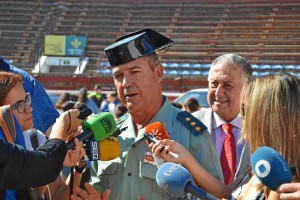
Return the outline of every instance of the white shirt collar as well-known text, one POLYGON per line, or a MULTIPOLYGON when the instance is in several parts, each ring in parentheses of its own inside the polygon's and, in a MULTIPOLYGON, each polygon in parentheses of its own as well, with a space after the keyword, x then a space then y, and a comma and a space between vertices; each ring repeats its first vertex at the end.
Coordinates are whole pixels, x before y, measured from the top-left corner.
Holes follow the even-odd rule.
POLYGON ((220 117, 214 112, 213 111, 213 115, 214 121, 213 119, 213 124, 212 128, 215 129, 222 125, 224 123, 229 123, 233 125, 233 126, 238 128, 240 129, 242 128, 240 115, 237 115, 234 119, 229 122, 227 122, 220 117))

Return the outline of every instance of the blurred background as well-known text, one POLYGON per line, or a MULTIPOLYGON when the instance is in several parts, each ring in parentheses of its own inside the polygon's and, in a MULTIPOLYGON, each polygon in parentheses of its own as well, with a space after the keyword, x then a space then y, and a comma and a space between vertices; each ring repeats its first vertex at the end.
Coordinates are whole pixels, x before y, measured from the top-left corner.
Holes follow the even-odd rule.
POLYGON ((22 0, 0 0, 0 56, 12 64, 29 72, 52 94, 62 91, 78 91, 81 87, 92 91, 95 84, 101 84, 103 92, 115 90, 108 62, 103 50, 108 45, 114 42, 116 38, 126 33, 149 27, 175 40, 176 44, 170 48, 159 52, 159 57, 165 68, 165 77, 162 85, 163 91, 173 99, 182 93, 195 88, 206 88, 208 71, 211 62, 217 57, 225 53, 236 53, 248 59, 254 70, 253 76, 259 76, 280 71, 288 71, 300 77, 300 0, 294 0, 172 0, 121 0, 117 1, 91 0, 52 0, 36 0, 32 1, 22 0))

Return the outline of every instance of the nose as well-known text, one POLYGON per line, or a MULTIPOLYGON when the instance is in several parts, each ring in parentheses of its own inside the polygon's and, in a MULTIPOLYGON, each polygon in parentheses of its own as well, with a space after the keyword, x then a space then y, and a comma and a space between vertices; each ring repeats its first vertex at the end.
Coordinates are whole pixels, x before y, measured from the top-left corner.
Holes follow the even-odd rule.
POLYGON ((224 96, 224 89, 220 83, 216 89, 215 95, 218 97, 222 96, 223 94, 224 96))
POLYGON ((25 113, 26 111, 26 113, 30 112, 31 113, 33 109, 32 108, 30 104, 26 103, 25 113))
POLYGON ((132 78, 128 75, 124 75, 123 82, 122 80, 122 85, 124 88, 128 88, 128 87, 132 86, 133 83, 132 78))

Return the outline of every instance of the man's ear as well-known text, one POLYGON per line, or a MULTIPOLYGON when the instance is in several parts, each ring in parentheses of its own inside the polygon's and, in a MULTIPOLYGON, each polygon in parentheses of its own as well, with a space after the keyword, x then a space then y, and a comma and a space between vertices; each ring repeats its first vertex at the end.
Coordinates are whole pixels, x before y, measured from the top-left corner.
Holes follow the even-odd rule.
POLYGON ((156 74, 157 80, 158 78, 159 83, 163 80, 163 76, 164 68, 162 65, 163 64, 157 64, 154 69, 156 74))

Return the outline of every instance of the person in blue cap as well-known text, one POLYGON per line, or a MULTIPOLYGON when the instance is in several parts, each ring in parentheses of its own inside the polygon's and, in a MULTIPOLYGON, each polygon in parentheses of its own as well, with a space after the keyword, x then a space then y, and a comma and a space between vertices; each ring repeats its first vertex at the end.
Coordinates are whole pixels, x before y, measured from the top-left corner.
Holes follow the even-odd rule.
MULTIPOLYGON (((155 122, 160 122, 165 128, 170 138, 178 142, 188 149, 200 164, 211 174, 222 181, 222 173, 219 160, 211 139, 206 127, 198 120, 189 113, 174 107, 165 95, 162 94, 161 83, 163 79, 164 68, 159 62, 156 51, 164 49, 173 45, 174 41, 155 31, 153 29, 147 28, 126 35, 117 39, 113 44, 104 49, 112 69, 112 74, 118 95, 123 105, 128 109, 128 113, 122 116, 117 123, 121 132, 117 138, 121 144, 122 150, 119 157, 110 161, 96 161, 92 163, 90 184, 99 191, 97 197, 105 197, 101 193, 107 194, 107 190, 111 192, 110 199, 135 200, 135 199, 152 200, 166 200, 173 199, 171 194, 162 191, 156 183, 156 174, 159 165, 153 160, 153 156, 144 136, 145 127, 155 122)), ((89 195, 97 195, 89 189, 89 193, 82 190, 79 194, 85 199, 90 199, 89 195)), ((81 199, 74 196, 73 199, 81 199)), ((163 152, 168 153, 165 149, 163 152)))
POLYGON ((30 93, 30 94, 32 98, 32 109, 33 109, 32 113, 34 125, 35 129, 36 128, 44 133, 48 136, 51 130, 51 128, 55 121, 59 116, 58 112, 55 108, 48 95, 42 85, 32 76, 27 72, 12 65, 5 62, 3 58, 0 57, 0 70, 20 74, 23 78, 23 86, 25 90, 26 93, 30 93))

